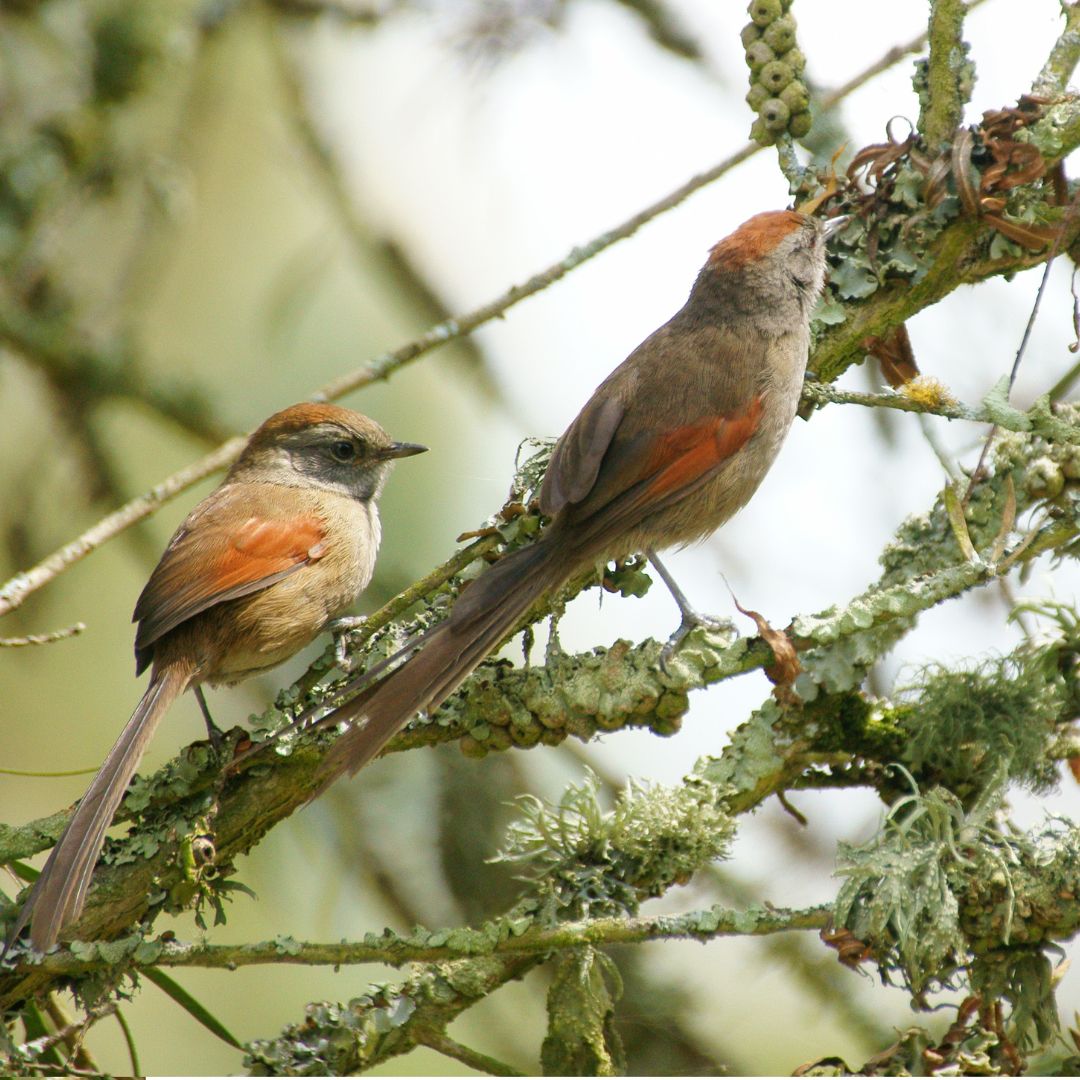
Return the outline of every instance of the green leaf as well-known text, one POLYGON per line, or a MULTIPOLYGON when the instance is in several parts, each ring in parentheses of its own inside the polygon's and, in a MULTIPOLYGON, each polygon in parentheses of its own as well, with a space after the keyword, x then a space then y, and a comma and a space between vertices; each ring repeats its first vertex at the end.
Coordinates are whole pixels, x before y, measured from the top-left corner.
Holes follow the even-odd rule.
POLYGON ((35 881, 39 875, 40 871, 20 860, 13 860, 5 865, 24 881, 31 883, 35 881))
MULTIPOLYGON (((22 1018, 27 1041, 48 1037, 52 1032, 41 1013, 37 1005, 31 1002, 22 1014, 22 1018)), ((52 1046, 46 1050, 37 1058, 37 1062, 57 1066, 63 1069, 64 1061, 57 1046, 52 1046)))
POLYGON ((143 976, 156 985, 209 1031, 235 1049, 243 1049, 242 1045, 217 1018, 175 981, 157 968, 149 968, 142 972, 143 976))
POLYGON ((949 486, 943 490, 943 499, 949 521, 955 538, 965 559, 971 562, 979 561, 979 557, 971 540, 966 521, 962 504, 953 487, 949 486))
POLYGON ((852 261, 844 261, 841 266, 834 268, 830 271, 830 283, 839 295, 844 299, 863 298, 870 295, 878 289, 878 280, 871 270, 852 261))

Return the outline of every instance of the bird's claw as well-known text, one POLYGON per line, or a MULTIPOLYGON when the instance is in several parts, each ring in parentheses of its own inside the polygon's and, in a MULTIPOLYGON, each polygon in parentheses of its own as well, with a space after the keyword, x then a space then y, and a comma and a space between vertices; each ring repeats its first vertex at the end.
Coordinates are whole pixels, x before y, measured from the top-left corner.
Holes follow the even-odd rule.
POLYGON ((207 731, 208 737, 215 755, 220 756, 225 744, 225 733, 213 722, 207 723, 207 731))
POLYGON ((702 614, 691 608, 685 608, 683 612, 680 624, 668 639, 660 652, 660 667, 667 674, 669 662, 684 640, 691 632, 699 628, 714 631, 731 630, 734 624, 729 619, 702 614))
POLYGON ((334 620, 326 626, 328 631, 332 634, 334 642, 334 654, 336 666, 347 674, 352 672, 353 662, 347 651, 349 633, 361 627, 366 621, 364 617, 345 616, 334 620))

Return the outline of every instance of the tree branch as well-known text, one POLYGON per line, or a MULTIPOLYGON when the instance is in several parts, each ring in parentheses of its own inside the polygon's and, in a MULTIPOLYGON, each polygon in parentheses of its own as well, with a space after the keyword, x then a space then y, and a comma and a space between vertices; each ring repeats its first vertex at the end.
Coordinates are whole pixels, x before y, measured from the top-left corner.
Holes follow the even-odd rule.
MULTIPOLYGON (((132 962, 136 970, 142 967, 229 969, 258 965, 344 966, 374 962, 399 967, 412 963, 430 963, 496 955, 546 955, 555 950, 591 945, 630 944, 662 940, 706 940, 734 936, 764 936, 791 930, 819 929, 826 925, 831 909, 828 904, 797 910, 758 906, 738 911, 715 905, 708 909, 675 915, 629 918, 622 916, 561 923, 550 927, 533 927, 515 937, 509 920, 496 919, 477 929, 460 928, 432 931, 418 930, 404 937, 387 930, 380 935, 368 934, 362 942, 303 943, 282 937, 267 942, 231 945, 190 945, 174 942, 143 943, 138 937, 115 943, 128 949, 112 950, 110 963, 132 962)), ((101 966, 99 957, 63 950, 47 955, 40 967, 54 976, 87 974, 101 966)))
POLYGON ((922 380, 909 388, 873 393, 843 390, 831 384, 813 381, 805 384, 802 401, 816 405, 831 404, 856 404, 871 408, 880 407, 983 424, 991 423, 1007 430, 1019 432, 1034 432, 1055 440, 1071 444, 1080 443, 1080 426, 1061 419, 1052 411, 1047 397, 1042 398, 1027 412, 1014 408, 1007 400, 1008 380, 1005 376, 978 407, 968 406, 952 398, 944 387, 931 381, 922 380))
POLYGON ((932 0, 928 31, 929 45, 925 98, 918 125, 932 151, 936 152, 949 143, 963 119, 963 109, 970 95, 972 76, 962 35, 966 7, 962 0, 932 0))
POLYGON ((1062 3, 1066 24, 1061 34, 1055 43, 1039 75, 1034 82, 1032 88, 1032 94, 1049 96, 1064 93, 1080 58, 1080 2, 1062 3))

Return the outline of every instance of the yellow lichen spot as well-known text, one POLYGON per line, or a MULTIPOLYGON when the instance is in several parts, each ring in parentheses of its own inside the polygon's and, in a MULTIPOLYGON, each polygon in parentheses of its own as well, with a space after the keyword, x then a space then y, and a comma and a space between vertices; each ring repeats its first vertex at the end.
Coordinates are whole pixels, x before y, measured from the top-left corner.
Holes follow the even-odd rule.
POLYGON ((899 387, 897 392, 915 402, 932 409, 944 406, 951 406, 957 403, 956 399, 941 381, 931 376, 920 374, 899 387))

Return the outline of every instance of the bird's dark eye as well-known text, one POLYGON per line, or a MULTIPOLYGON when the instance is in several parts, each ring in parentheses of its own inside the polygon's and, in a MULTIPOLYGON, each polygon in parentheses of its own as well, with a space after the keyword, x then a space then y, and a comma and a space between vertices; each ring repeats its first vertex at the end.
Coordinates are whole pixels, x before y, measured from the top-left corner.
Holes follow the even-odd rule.
POLYGON ((357 449, 353 442, 346 440, 341 440, 335 442, 330 445, 330 453, 335 460, 341 463, 347 463, 354 460, 357 453, 357 449))

